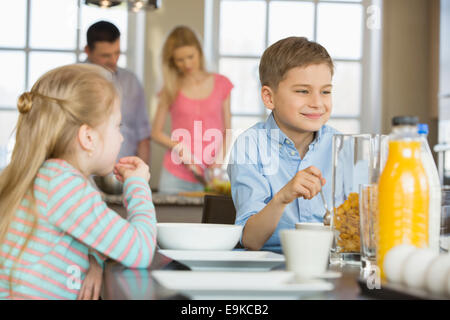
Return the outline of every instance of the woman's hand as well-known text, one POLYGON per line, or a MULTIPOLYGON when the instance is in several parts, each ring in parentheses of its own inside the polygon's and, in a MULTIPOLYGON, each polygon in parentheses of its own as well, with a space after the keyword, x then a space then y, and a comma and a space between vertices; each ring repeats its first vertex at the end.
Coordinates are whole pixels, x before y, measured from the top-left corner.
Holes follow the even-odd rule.
POLYGON ((194 163, 194 159, 192 153, 191 155, 191 150, 182 143, 179 143, 173 147, 172 150, 172 157, 176 158, 171 160, 176 163, 181 161, 184 165, 188 166, 188 167, 194 163))
POLYGON ((89 255, 89 259, 90 265, 77 298, 77 300, 98 300, 100 296, 102 283, 103 271, 102 267, 101 267, 93 256, 89 255))
POLYGON ((222 168, 223 164, 214 162, 215 163, 213 163, 207 168, 211 169, 218 168, 222 168))
POLYGON ((133 156, 125 157, 120 159, 118 163, 115 166, 113 172, 118 180, 123 183, 127 178, 132 177, 139 177, 143 178, 147 183, 150 179, 150 174, 148 165, 140 158, 133 156))

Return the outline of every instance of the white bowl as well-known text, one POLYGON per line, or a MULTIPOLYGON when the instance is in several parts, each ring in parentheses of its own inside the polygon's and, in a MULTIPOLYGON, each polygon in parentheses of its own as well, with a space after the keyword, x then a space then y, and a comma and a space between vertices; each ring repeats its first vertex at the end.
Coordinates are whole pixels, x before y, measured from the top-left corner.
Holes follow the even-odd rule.
POLYGON ((330 226, 325 226, 323 223, 319 222, 300 222, 295 224, 295 228, 297 229, 304 230, 331 230, 330 226))
POLYGON ((238 242, 242 233, 243 227, 238 225, 220 224, 192 223, 157 223, 157 243, 161 249, 186 250, 232 250, 238 242))

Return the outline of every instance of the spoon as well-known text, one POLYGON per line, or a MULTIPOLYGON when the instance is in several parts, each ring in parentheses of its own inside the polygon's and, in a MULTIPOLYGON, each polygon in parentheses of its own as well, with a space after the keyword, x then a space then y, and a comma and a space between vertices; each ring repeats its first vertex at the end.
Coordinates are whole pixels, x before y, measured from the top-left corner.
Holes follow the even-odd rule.
POLYGON ((324 225, 329 226, 331 221, 331 213, 329 209, 328 210, 328 206, 324 196, 322 190, 320 190, 320 194, 326 211, 326 215, 325 213, 323 220, 324 225))
POLYGON ((204 176, 205 172, 206 172, 207 168, 201 161, 197 160, 197 159, 193 153, 192 156, 194 163, 189 165, 191 170, 193 173, 195 178, 204 186, 208 185, 207 184, 207 182, 204 176))

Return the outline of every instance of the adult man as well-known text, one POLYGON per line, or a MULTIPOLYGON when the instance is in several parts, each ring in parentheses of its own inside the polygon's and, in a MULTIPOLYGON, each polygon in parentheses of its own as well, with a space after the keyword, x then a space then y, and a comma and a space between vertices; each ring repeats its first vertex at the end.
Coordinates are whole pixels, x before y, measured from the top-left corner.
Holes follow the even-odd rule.
POLYGON ((90 26, 87 32, 87 43, 85 50, 88 57, 87 62, 97 64, 109 69, 113 72, 113 80, 120 93, 121 97, 122 124, 121 131, 124 138, 119 155, 119 158, 126 156, 132 156, 136 155, 148 164, 150 157, 150 136, 151 132, 146 104, 144 91, 137 77, 131 72, 125 69, 118 67, 117 64, 120 54, 120 32, 114 24, 106 21, 99 21, 90 26))

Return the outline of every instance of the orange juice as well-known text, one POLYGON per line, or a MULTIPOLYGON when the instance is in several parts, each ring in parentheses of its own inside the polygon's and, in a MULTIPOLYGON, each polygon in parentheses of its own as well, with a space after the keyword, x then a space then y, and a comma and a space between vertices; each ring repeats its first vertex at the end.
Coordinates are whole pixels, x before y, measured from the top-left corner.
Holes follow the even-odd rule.
POLYGON ((378 235, 377 252, 377 264, 381 271, 382 278, 384 278, 383 263, 385 254, 393 247, 400 244, 410 244, 420 248, 428 246, 428 226, 429 188, 426 173, 420 157, 421 147, 421 140, 411 139, 392 139, 389 143, 389 153, 385 167, 380 177, 378 186, 379 192, 379 216, 377 230, 378 235))

